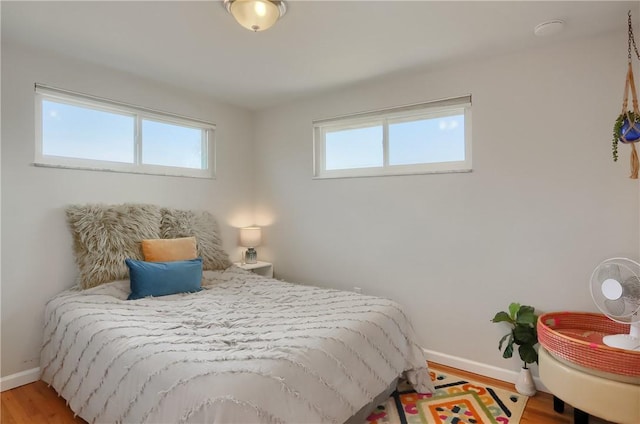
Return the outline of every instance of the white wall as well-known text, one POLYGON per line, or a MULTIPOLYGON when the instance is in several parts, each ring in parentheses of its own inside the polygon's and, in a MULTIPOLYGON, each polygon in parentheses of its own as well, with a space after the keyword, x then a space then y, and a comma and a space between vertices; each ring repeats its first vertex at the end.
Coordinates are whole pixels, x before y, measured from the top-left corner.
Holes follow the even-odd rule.
POLYGON ((504 361, 496 347, 506 328, 490 323, 492 316, 513 301, 533 305, 540 311, 571 310, 595 311, 587 286, 591 272, 601 260, 616 255, 639 258, 639 204, 638 181, 628 179, 629 146, 620 146, 621 161, 611 162, 611 128, 620 110, 626 66, 626 33, 621 33, 566 43, 480 62, 464 63, 441 70, 396 76, 283 105, 258 114, 256 124, 257 192, 256 223, 265 225, 265 245, 258 250, 261 257, 274 261, 277 276, 292 281, 349 289, 358 285, 366 293, 390 297, 400 302, 409 312, 424 347, 443 354, 513 371, 520 367, 519 360, 504 361), (320 180, 312 180, 312 120, 334 116, 467 94, 473 95, 473 173, 320 180))
POLYGON ((616 164, 610 160, 610 131, 619 111, 624 77, 626 34, 621 33, 434 71, 397 76, 288 104, 254 115, 211 99, 111 70, 29 49, 2 39, 2 248, 2 376, 37 367, 45 300, 72 284, 76 273, 63 211, 67 204, 139 202, 209 210, 219 218, 227 251, 237 255, 235 227, 253 224, 252 209, 256 206, 255 224, 266 225, 259 257, 275 261, 276 276, 299 282, 345 288, 360 286, 365 292, 395 298, 410 312, 422 345, 437 352, 508 369, 518 369, 518 362, 501 360, 496 344, 504 329, 488 322, 495 312, 514 300, 534 305, 540 310, 595 310, 586 287, 590 273, 600 260, 617 255, 640 258, 639 183, 628 179, 628 146, 621 146, 621 161, 616 164), (212 121, 218 125, 218 179, 208 180, 39 168, 30 165, 34 158, 33 83, 38 82, 212 121), (324 180, 312 180, 312 119, 460 95, 473 94, 474 173, 324 180))
POLYGON ((2 329, 2 376, 37 367, 42 336, 44 304, 52 296, 73 284, 77 273, 71 250, 71 238, 65 223, 64 208, 68 204, 97 202, 108 203, 139 202, 175 207, 207 210, 215 214, 219 221, 226 250, 237 256, 237 232, 232 226, 252 225, 252 190, 254 175, 245 158, 251 156, 253 139, 252 114, 241 109, 217 103, 208 98, 103 68, 19 46, 3 37, 2 44, 2 244, 2 329), (90 94, 206 120, 217 124, 217 180, 97 172, 34 167, 34 82, 90 94))

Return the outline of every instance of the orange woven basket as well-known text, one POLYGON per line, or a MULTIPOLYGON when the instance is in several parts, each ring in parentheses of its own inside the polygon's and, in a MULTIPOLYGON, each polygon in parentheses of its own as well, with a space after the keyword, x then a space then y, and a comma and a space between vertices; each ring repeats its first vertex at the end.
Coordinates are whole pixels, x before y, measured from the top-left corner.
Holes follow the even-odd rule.
POLYGON ((602 336, 612 334, 629 334, 629 325, 616 322, 601 314, 581 312, 554 312, 540 315, 537 326, 539 344, 555 356, 584 367, 619 375, 634 377, 640 377, 640 352, 610 347, 602 344, 602 336))

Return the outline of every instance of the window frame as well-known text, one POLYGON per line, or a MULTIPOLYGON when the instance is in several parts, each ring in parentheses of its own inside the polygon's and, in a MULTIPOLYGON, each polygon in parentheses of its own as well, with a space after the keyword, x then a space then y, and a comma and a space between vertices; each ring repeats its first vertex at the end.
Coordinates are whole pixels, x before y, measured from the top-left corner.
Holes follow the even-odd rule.
POLYGON ((208 122, 150 109, 102 98, 47 86, 35 83, 35 159, 33 164, 36 166, 125 173, 202 178, 215 179, 215 135, 216 125, 208 122), (43 153, 44 143, 42 106, 44 99, 58 103, 126 116, 133 117, 133 163, 127 163, 102 160, 49 155, 43 153), (201 130, 201 152, 202 164, 200 169, 175 166, 154 165, 143 163, 142 152, 143 141, 142 124, 144 120, 188 127, 201 130))
POLYGON ((465 96, 366 112, 313 121, 313 179, 322 179, 402 175, 472 172, 471 113, 471 95, 465 96), (398 123, 414 121, 424 119, 431 119, 460 114, 464 114, 464 129, 465 159, 461 161, 440 162, 398 165, 389 165, 389 125, 398 123), (355 129, 377 125, 383 125, 383 165, 376 167, 351 168, 332 170, 326 170, 326 134, 333 131, 355 129))

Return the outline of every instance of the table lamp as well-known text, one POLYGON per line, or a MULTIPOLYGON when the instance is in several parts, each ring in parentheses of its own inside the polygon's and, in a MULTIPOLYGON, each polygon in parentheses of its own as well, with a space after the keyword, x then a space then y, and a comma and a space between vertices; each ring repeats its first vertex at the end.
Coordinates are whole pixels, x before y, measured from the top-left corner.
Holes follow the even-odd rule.
POLYGON ((254 248, 260 244, 261 240, 261 227, 245 227, 240 229, 240 245, 248 248, 244 255, 246 264, 255 264, 257 261, 257 253, 254 248))

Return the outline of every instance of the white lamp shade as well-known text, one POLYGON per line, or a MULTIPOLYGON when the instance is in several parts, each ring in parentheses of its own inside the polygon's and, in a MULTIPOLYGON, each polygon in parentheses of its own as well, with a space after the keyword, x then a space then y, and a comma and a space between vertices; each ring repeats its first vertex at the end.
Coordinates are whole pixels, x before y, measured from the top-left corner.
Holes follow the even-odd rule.
POLYGON ((229 10, 239 24, 244 27, 255 32, 265 30, 274 25, 281 15, 278 6, 271 1, 267 0, 234 0, 230 5, 229 10))
POLYGON ((240 245, 244 247, 255 247, 261 244, 261 227, 246 227, 240 229, 240 245))

